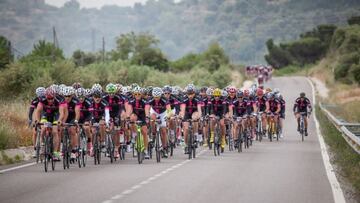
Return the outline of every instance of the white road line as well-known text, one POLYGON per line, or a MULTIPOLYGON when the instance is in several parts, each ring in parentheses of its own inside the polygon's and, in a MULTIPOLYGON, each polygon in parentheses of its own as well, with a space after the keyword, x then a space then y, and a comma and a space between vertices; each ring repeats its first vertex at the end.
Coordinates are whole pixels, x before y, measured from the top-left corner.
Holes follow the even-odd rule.
POLYGON ((0 171, 0 173, 3 173, 19 169, 31 166, 36 164, 36 162, 32 162, 34 163, 30 163, 14 167, 6 169, 0 171))
MULTIPOLYGON (((344 197, 343 192, 338 181, 336 177, 332 166, 329 160, 329 155, 328 155, 326 146, 322 135, 320 129, 319 123, 316 117, 317 116, 314 116, 315 124, 317 133, 319 140, 321 151, 322 156, 327 175, 329 181, 331 186, 335 203, 344 203, 346 202, 344 197)), ((309 78, 307 78, 308 81, 311 86, 312 90, 313 102, 314 106, 316 104, 315 93, 315 89, 313 84, 309 78)), ((313 108, 314 115, 316 115, 315 108, 313 108)))
MULTIPOLYGON (((175 169, 180 167, 194 159, 190 159, 192 160, 186 160, 182 162, 172 166, 148 178, 148 179, 141 182, 131 187, 131 189, 128 189, 124 191, 119 194, 115 195, 108 200, 103 201, 102 203, 111 203, 115 200, 117 200, 121 199, 127 195, 133 193, 134 191, 151 182, 171 171, 175 170, 175 169)), ((204 149, 197 154, 197 157, 204 153, 205 151, 204 149)))

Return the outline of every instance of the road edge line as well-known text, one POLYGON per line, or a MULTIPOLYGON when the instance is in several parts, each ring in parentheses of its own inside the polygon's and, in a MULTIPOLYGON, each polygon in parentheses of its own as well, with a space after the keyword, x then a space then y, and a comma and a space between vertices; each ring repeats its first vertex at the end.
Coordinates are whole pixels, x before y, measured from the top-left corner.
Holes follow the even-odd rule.
POLYGON ((31 166, 36 164, 36 162, 31 162, 33 163, 30 163, 14 167, 13 167, 6 169, 0 170, 0 174, 11 171, 27 167, 31 166))
MULTIPOLYGON (((316 110, 317 109, 313 108, 314 116, 315 114, 314 119, 318 138, 320 145, 321 152, 323 161, 326 171, 327 177, 329 181, 332 190, 334 201, 336 203, 344 203, 346 202, 342 190, 334 172, 334 170, 330 162, 330 160, 324 140, 322 135, 321 132, 319 123, 316 117, 316 110)), ((311 80, 308 77, 306 78, 312 89, 312 101, 315 106, 316 103, 316 99, 315 95, 316 93, 315 88, 311 80)))

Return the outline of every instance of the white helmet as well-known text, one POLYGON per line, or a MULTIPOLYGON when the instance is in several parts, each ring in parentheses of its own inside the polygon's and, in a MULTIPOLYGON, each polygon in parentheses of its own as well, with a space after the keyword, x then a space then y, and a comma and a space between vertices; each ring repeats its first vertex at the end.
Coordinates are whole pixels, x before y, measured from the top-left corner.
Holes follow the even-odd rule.
POLYGON ((162 89, 158 87, 154 87, 156 88, 153 88, 152 92, 152 96, 155 97, 161 97, 161 96, 163 93, 162 89))
POLYGON ((92 89, 85 89, 85 96, 88 97, 92 95, 92 89))
POLYGON ((73 93, 73 88, 71 87, 66 87, 64 88, 63 89, 63 96, 71 96, 73 93))
POLYGON ((132 91, 132 93, 142 93, 142 88, 139 86, 135 86, 132 91))
POLYGON ((41 97, 45 96, 45 91, 47 90, 43 87, 39 87, 36 89, 36 93, 37 97, 41 97))
POLYGON ((75 92, 76 96, 78 97, 82 97, 86 96, 86 92, 84 88, 78 88, 75 92))
POLYGON ((93 85, 92 88, 91 88, 93 92, 102 92, 102 86, 99 84, 97 83, 93 85))

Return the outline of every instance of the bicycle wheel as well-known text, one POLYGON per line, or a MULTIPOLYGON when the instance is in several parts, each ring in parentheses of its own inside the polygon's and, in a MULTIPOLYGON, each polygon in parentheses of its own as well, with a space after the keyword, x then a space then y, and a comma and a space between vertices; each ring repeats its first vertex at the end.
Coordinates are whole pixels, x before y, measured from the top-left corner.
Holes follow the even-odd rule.
POLYGON ((64 132, 62 142, 62 146, 63 162, 63 169, 65 170, 67 167, 67 149, 68 151, 67 146, 68 148, 67 143, 66 136, 66 132, 64 132))
POLYGON ((51 134, 49 141, 50 139, 50 159, 52 167, 52 171, 56 170, 55 169, 55 163, 56 163, 53 156, 54 149, 53 144, 53 138, 51 134))
POLYGON ((41 137, 40 132, 38 129, 36 132, 36 163, 39 163, 40 155, 40 145, 41 147, 40 140, 40 135, 41 137))
POLYGON ((158 131, 156 134, 156 142, 155 147, 156 155, 156 159, 158 163, 161 161, 161 157, 160 142, 160 136, 158 131))
POLYGON ((95 133, 92 138, 93 145, 93 149, 94 165, 97 165, 97 151, 98 145, 97 140, 97 136, 95 133))
POLYGON ((304 140, 304 132, 305 134, 304 130, 305 132, 304 128, 304 124, 302 120, 300 128, 300 132, 302 137, 302 143, 304 140))
POLYGON ((113 163, 114 159, 114 148, 112 140, 111 135, 106 136, 108 137, 108 151, 110 158, 110 162, 113 163))
POLYGON ((49 147, 49 139, 47 135, 45 138, 44 154, 44 169, 46 173, 48 171, 49 155, 50 152, 49 147))

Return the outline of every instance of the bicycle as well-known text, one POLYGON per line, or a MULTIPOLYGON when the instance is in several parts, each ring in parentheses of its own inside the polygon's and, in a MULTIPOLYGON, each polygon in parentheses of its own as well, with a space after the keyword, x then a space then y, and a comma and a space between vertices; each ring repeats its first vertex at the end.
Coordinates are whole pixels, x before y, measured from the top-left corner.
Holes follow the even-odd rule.
POLYGON ((250 120, 250 116, 248 115, 244 115, 243 118, 244 121, 245 119, 245 126, 243 135, 244 147, 245 148, 249 148, 252 144, 252 128, 253 130, 250 120))
MULTIPOLYGON (((43 154, 44 158, 43 160, 44 164, 44 168, 45 172, 48 172, 48 166, 51 161, 51 167, 53 172, 55 169, 55 162, 53 152, 54 152, 53 137, 52 132, 52 128, 53 124, 51 122, 47 122, 45 123, 37 123, 36 126, 38 126, 42 125, 45 127, 44 146, 44 150, 43 154)), ((56 125, 55 123, 54 125, 56 125)))
POLYGON ((127 121, 127 125, 129 126, 131 124, 135 124, 136 128, 136 136, 135 138, 134 149, 132 149, 137 151, 137 159, 139 164, 143 164, 142 163, 144 159, 145 145, 142 133, 141 132, 141 128, 140 124, 144 123, 141 121, 134 121, 136 122, 131 121, 127 121))
POLYGON ((64 170, 67 169, 69 169, 71 159, 70 154, 71 154, 70 137, 68 130, 69 127, 76 126, 75 124, 68 123, 64 123, 60 126, 64 127, 63 131, 62 142, 62 148, 63 162, 63 166, 64 170))
POLYGON ((87 156, 87 150, 88 152, 87 145, 87 140, 88 140, 87 136, 86 136, 84 131, 83 126, 89 126, 89 124, 79 124, 80 129, 79 130, 79 140, 78 154, 77 156, 79 168, 84 167, 86 166, 87 156))
MULTIPOLYGON (((154 120, 152 119, 151 118, 150 122, 155 122, 156 133, 155 134, 155 146, 156 158, 158 164, 161 160, 162 146, 160 135, 161 134, 160 132, 160 128, 161 120, 158 118, 154 120)), ((152 131, 150 131, 150 132, 152 136, 152 131)))
POLYGON ((176 135, 176 134, 178 131, 180 127, 177 120, 178 118, 178 116, 174 116, 173 118, 175 123, 175 130, 174 134, 171 134, 170 132, 170 128, 168 128, 169 145, 168 145, 170 149, 170 156, 173 156, 173 152, 176 147, 177 140, 176 135))
POLYGON ((268 113, 270 118, 269 120, 268 135, 270 142, 274 141, 273 140, 273 137, 275 134, 277 130, 276 129, 276 123, 274 119, 274 114, 270 113, 268 113))
POLYGON ((118 135, 119 137, 119 139, 120 145, 118 149, 119 154, 120 156, 120 160, 125 160, 126 148, 127 144, 126 143, 125 134, 123 130, 122 130, 120 126, 116 125, 114 127, 114 131, 117 137, 118 135))
POLYGON ((235 149, 238 149, 239 154, 241 151, 242 153, 242 149, 243 137, 244 131, 242 123, 242 117, 236 117, 233 119, 236 119, 237 127, 236 134, 238 135, 237 138, 238 138, 236 143, 235 144, 235 149))
POLYGON ((307 113, 305 112, 300 112, 300 133, 302 137, 302 141, 304 141, 305 131, 305 117, 307 113))
POLYGON ((40 156, 41 143, 41 139, 42 141, 44 140, 42 139, 41 138, 41 130, 40 125, 36 124, 38 125, 33 125, 34 128, 35 126, 36 132, 36 140, 35 147, 36 159, 36 163, 39 163, 39 159, 40 160, 42 164, 43 160, 40 156))
POLYGON ((196 158, 196 153, 197 143, 195 142, 193 130, 193 122, 197 122, 198 120, 197 118, 196 120, 190 119, 186 119, 182 121, 185 122, 189 122, 188 130, 188 134, 186 142, 187 144, 187 151, 188 157, 189 159, 196 158))
POLYGON ((100 125, 104 125, 106 124, 92 123, 92 127, 96 128, 95 129, 95 133, 93 133, 92 140, 93 144, 93 148, 94 162, 95 165, 100 164, 101 158, 101 151, 100 134, 100 125))
POLYGON ((215 120, 214 133, 214 137, 213 144, 214 154, 215 156, 219 156, 220 154, 221 142, 220 144, 221 140, 221 136, 220 123, 219 125, 220 118, 216 116, 216 117, 212 118, 215 120))
POLYGON ((260 143, 262 140, 262 138, 265 133, 264 132, 263 126, 262 117, 263 112, 259 112, 257 116, 256 134, 256 141, 257 139, 260 143))
POLYGON ((229 151, 233 151, 234 149, 234 144, 232 132, 232 123, 230 119, 227 119, 224 121, 228 123, 225 125, 229 126, 226 128, 226 137, 227 143, 229 147, 229 151))
POLYGON ((113 136, 111 132, 107 130, 106 129, 105 138, 105 143, 106 149, 105 154, 106 156, 104 157, 109 156, 110 160, 110 163, 113 163, 115 159, 114 155, 115 151, 115 148, 112 136, 113 136))

